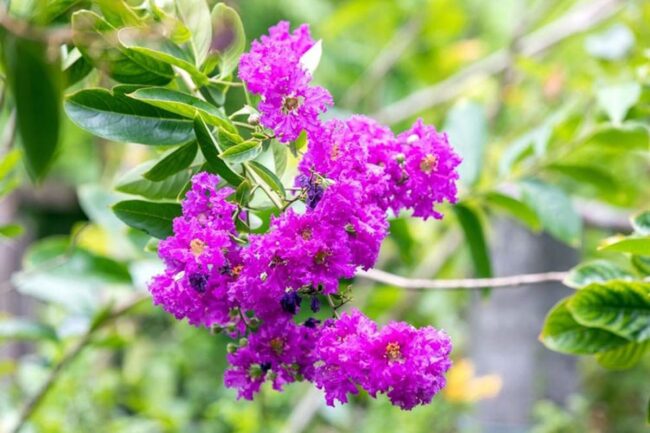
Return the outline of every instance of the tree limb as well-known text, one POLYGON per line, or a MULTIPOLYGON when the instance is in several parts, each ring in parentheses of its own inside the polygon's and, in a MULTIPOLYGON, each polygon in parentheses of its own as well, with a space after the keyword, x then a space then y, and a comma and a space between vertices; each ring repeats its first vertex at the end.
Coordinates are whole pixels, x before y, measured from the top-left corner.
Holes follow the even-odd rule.
MULTIPOLYGON (((461 70, 450 77, 434 85, 421 89, 402 99, 389 105, 371 116, 382 122, 395 123, 408 118, 424 110, 452 99, 460 94, 470 80, 479 77, 500 73, 508 67, 509 59, 508 49, 504 48, 493 53, 461 70)), ((567 38, 590 29, 613 16, 620 11, 624 4, 624 0, 591 0, 578 5, 557 20, 522 38, 515 51, 525 56, 533 56, 538 55, 567 38)))
POLYGON ((477 290, 485 287, 498 288, 515 287, 524 285, 545 283, 548 282, 558 282, 564 280, 567 276, 569 272, 552 272, 525 274, 502 277, 486 278, 464 279, 432 279, 410 278, 396 275, 377 269, 371 269, 367 271, 361 271, 357 273, 357 277, 371 280, 409 290, 477 290))

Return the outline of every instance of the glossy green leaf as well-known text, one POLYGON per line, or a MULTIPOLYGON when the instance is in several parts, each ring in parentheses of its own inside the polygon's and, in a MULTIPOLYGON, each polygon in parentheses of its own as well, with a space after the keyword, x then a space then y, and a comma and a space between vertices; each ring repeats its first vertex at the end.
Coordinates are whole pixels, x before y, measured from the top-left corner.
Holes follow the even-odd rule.
POLYGON ((110 258, 98 255, 79 247, 72 248, 68 237, 51 237, 31 245, 24 258, 23 270, 12 277, 12 282, 19 292, 46 302, 59 304, 70 310, 85 314, 96 309, 102 300, 102 294, 106 295, 105 289, 115 286, 125 288, 133 284, 130 274, 126 265, 110 258))
POLYGON ((609 369, 618 370, 628 369, 634 367, 639 362, 650 347, 650 339, 641 343, 634 342, 630 342, 625 345, 619 347, 611 350, 599 353, 596 356, 598 363, 602 366, 609 369))
POLYGON ((212 41, 212 30, 210 10, 205 0, 176 0, 175 3, 177 12, 182 21, 191 33, 191 45, 195 60, 196 65, 199 66, 204 62, 210 48, 212 41))
POLYGON ((8 33, 2 33, 2 52, 7 80, 15 102, 17 128, 24 151, 24 163, 31 177, 37 180, 45 176, 56 155, 59 145, 62 75, 59 57, 52 58, 45 43, 34 40, 20 38, 8 33))
POLYGON ((485 110, 483 106, 475 102, 462 102, 452 107, 446 119, 444 129, 447 133, 451 144, 463 159, 462 163, 458 169, 461 181, 467 185, 472 185, 478 180, 484 163, 483 159, 487 140, 487 120, 485 110))
POLYGON ((627 237, 619 236, 607 239, 597 248, 602 251, 618 252, 639 255, 650 255, 650 236, 638 237, 633 236, 627 237))
POLYGON ((65 103, 65 110, 70 119, 77 125, 93 134, 109 140, 154 145, 170 145, 188 142, 193 138, 193 124, 191 120, 185 119, 174 113, 168 112, 128 97, 123 93, 135 90, 130 86, 119 86, 110 91, 101 88, 82 90, 68 96, 65 103))
POLYGON ((173 219, 181 215, 181 205, 173 203, 157 203, 139 200, 129 200, 119 202, 113 206, 113 210, 118 218, 129 226, 142 231, 150 235, 159 239, 164 239, 173 234, 173 219))
POLYGON ((282 177, 286 170, 287 166, 288 159, 287 150, 288 150, 287 146, 275 140, 271 141, 271 149, 273 157, 275 172, 277 176, 282 177))
POLYGON ((6 318, 4 319, 0 319, 0 341, 7 340, 26 340, 30 341, 43 340, 50 340, 54 341, 59 340, 55 329, 48 325, 23 318, 6 318))
POLYGON ((123 28, 118 31, 118 36, 119 40, 123 46, 137 53, 170 65, 178 67, 188 72, 192 79, 199 85, 204 85, 209 82, 209 78, 195 66, 193 59, 180 47, 172 40, 168 39, 165 35, 157 34, 149 28, 123 28))
POLYGON ((64 87, 67 88, 78 82, 89 74, 93 70, 93 66, 82 56, 80 51, 76 47, 71 50, 63 61, 62 67, 63 69, 64 83, 64 87))
POLYGON ((626 122, 619 126, 609 125, 605 125, 598 128, 584 139, 585 145, 594 146, 605 146, 623 151, 640 150, 646 151, 650 149, 650 130, 644 125, 630 122, 626 122))
POLYGON ((603 260, 595 260, 589 262, 583 263, 573 268, 563 282, 567 286, 575 288, 581 288, 589 285, 593 283, 599 283, 617 279, 628 280, 634 279, 634 275, 629 272, 610 262, 603 260))
POLYGON ((251 198, 250 195, 252 189, 252 185, 248 179, 244 179, 237 188, 235 194, 235 199, 237 203, 244 207, 248 206, 251 198))
POLYGON ((635 215, 631 218, 631 222, 634 229, 637 234, 644 236, 650 236, 650 211, 646 210, 635 215))
POLYGON ((641 94, 641 87, 639 83, 635 82, 627 82, 618 84, 600 87, 597 91, 597 101, 600 106, 608 115, 613 124, 621 124, 630 108, 638 101, 641 94))
POLYGON ((623 281, 615 280, 603 283, 594 283, 575 293, 568 303, 567 307, 577 322, 585 326, 603 329, 630 340, 639 342, 650 338, 650 283, 623 281))
POLYGON ((5 238, 14 238, 19 236, 24 233, 24 229, 21 225, 15 224, 8 224, 6 225, 0 225, 0 238, 4 237, 5 238))
POLYGON ((163 200, 175 200, 185 185, 190 179, 193 173, 192 169, 184 169, 160 181, 152 181, 143 177, 143 174, 152 168, 153 162, 147 162, 135 168, 124 175, 118 182, 115 188, 116 190, 127 194, 138 195, 148 199, 156 201, 163 200))
POLYGON ((128 95, 130 97, 170 112, 192 119, 198 114, 209 124, 221 127, 231 131, 237 131, 224 114, 216 107, 200 99, 185 93, 165 88, 155 87, 149 87, 136 90, 128 95))
POLYGON ((209 168, 210 172, 220 175, 224 179, 233 186, 237 186, 242 182, 243 178, 232 169, 219 155, 219 148, 218 143, 201 116, 197 116, 194 120, 194 129, 199 146, 209 168))
POLYGON ((254 170, 259 177, 269 186, 282 198, 286 197, 286 192, 281 180, 276 176, 273 172, 263 165, 255 161, 250 161, 247 165, 250 169, 254 170))
POLYGON ((534 231, 538 231, 541 230, 541 224, 537 215, 528 205, 517 199, 507 195, 497 192, 488 192, 485 197, 488 204, 506 212, 520 221, 534 231))
MULTIPOLYGON (((246 37, 243 25, 239 16, 235 10, 223 3, 218 3, 214 8, 211 15, 212 27, 212 38, 210 50, 212 56, 218 59, 220 77, 224 78, 232 74, 238 64, 240 56, 244 51, 246 44, 246 37)), ((206 64, 206 72, 210 72, 212 68, 210 58, 206 64)))
POLYGON ((564 353, 581 355, 588 354, 593 354, 613 349, 627 344, 629 341, 617 335, 602 329, 583 326, 575 320, 567 307, 567 304, 570 298, 562 300, 551 309, 546 318, 539 339, 548 348, 552 350, 564 353))
POLYGON ((464 233, 465 238, 469 246, 476 277, 492 277, 492 267, 482 224, 476 211, 468 206, 463 204, 457 204, 453 208, 464 233))
POLYGON ((590 184, 598 190, 606 194, 610 193, 618 187, 618 180, 611 174, 598 168, 585 165, 555 163, 547 166, 547 169, 559 173, 580 183, 585 184, 590 184))
POLYGON ((191 142, 179 147, 166 155, 161 159, 150 169, 143 174, 143 177, 152 181, 160 181, 180 171, 189 167, 195 159, 198 149, 196 140, 191 142))
POLYGON ((128 4, 126 4, 124 0, 94 0, 99 7, 102 13, 102 16, 112 25, 117 27, 128 26, 136 26, 141 24, 142 20, 128 4))
POLYGON ((260 142, 252 140, 249 140, 225 149, 219 156, 224 160, 233 163, 239 163, 249 161, 257 157, 262 152, 262 146, 260 142))
POLYGON ((633 255, 631 258, 631 263, 641 274, 646 276, 650 275, 650 256, 633 255))
POLYGON ((123 46, 119 40, 116 28, 94 12, 83 10, 74 13, 72 17, 73 41, 82 54, 97 68, 104 71, 115 80, 123 83, 160 85, 165 84, 172 80, 174 76, 173 70, 169 64, 123 46))
POLYGON ((582 231, 582 221, 580 216, 575 210, 569 197, 560 189, 552 185, 535 180, 531 180, 522 182, 523 200, 530 208, 534 209, 540 220, 545 230, 558 239, 570 245, 577 246, 580 242, 582 231))

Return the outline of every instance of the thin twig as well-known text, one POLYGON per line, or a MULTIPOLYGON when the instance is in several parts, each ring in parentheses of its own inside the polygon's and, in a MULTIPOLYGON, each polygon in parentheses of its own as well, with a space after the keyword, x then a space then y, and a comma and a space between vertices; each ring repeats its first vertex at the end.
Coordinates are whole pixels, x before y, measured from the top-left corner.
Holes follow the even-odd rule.
POLYGON ((552 272, 525 274, 511 276, 490 278, 458 279, 443 279, 437 280, 431 279, 409 278, 392 274, 378 269, 370 269, 372 270, 358 272, 356 276, 409 290, 474 290, 482 289, 486 287, 499 288, 515 287, 524 285, 563 281, 567 276, 569 272, 552 272))
POLYGON ((50 372, 47 378, 38 390, 26 403, 21 411, 17 422, 10 433, 18 433, 23 428, 25 424, 38 408, 46 396, 56 383, 62 371, 73 361, 77 358, 84 348, 88 346, 97 331, 113 320, 123 315, 142 302, 149 297, 143 295, 137 295, 136 297, 117 308, 99 323, 89 327, 85 334, 77 342, 70 351, 66 353, 50 372))
MULTIPOLYGON (((464 90, 471 79, 497 74, 506 69, 509 63, 508 49, 504 48, 470 65, 448 78, 438 83, 415 92, 404 98, 387 106, 373 115, 378 120, 389 123, 395 123, 408 118, 424 110, 453 99, 464 90)), ((593 0, 584 2, 577 6, 555 21, 521 39, 517 52, 525 56, 533 56, 538 55, 567 38, 590 29, 618 13, 624 4, 624 0, 593 0)))

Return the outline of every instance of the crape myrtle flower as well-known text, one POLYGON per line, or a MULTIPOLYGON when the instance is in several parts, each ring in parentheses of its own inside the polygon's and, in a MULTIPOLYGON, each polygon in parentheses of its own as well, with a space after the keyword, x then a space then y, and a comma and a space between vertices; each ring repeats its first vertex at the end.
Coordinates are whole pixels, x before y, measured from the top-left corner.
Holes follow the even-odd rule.
POLYGON ((233 214, 236 207, 224 199, 233 192, 230 188, 216 189, 219 181, 218 177, 207 173, 201 173, 192 178, 192 187, 183 203, 183 215, 173 221, 173 235, 160 242, 158 252, 165 266, 164 272, 154 277, 149 287, 155 304, 160 305, 178 319, 187 318, 190 324, 197 326, 227 326, 232 320, 230 312, 235 306, 228 294, 228 286, 236 277, 236 270, 240 267, 239 246, 235 244, 231 236, 234 231, 233 214))
POLYGON ((417 329, 404 322, 392 322, 378 330, 374 323, 357 310, 353 310, 350 314, 344 313, 339 320, 325 322, 314 350, 317 364, 314 374, 314 384, 324 390, 327 404, 334 405, 335 401, 346 403, 348 399, 348 394, 357 394, 360 387, 374 397, 380 394, 386 394, 392 403, 406 410, 410 410, 417 405, 429 403, 445 384, 444 375, 451 365, 449 355, 451 351, 451 342, 446 334, 431 327, 417 329))
POLYGON ((451 365, 449 355, 451 351, 451 341, 445 333, 430 327, 417 329, 405 322, 392 322, 385 326, 371 338, 365 352, 368 356, 368 376, 362 386, 373 396, 382 393, 386 394, 392 403, 406 410, 410 410, 417 405, 429 403, 432 399, 445 385, 445 374, 451 365))
POLYGON ((281 318, 276 320, 263 323, 259 330, 249 334, 246 345, 237 349, 234 353, 227 355, 230 366, 224 376, 225 386, 238 389, 238 398, 252 399, 264 381, 269 380, 275 390, 281 391, 286 384, 305 379, 309 380, 313 379, 314 369, 313 349, 317 330, 315 326, 305 326, 296 324, 289 318, 281 318))
POLYGON ((392 179, 389 184, 390 206, 396 214, 402 209, 412 209, 414 216, 425 218, 433 217, 438 219, 442 218, 442 214, 435 209, 435 205, 446 201, 454 204, 457 199, 456 182, 458 178, 457 168, 461 160, 450 145, 446 134, 437 132, 435 127, 423 124, 422 119, 418 119, 410 129, 400 134, 397 138, 398 147, 387 154, 380 149, 376 148, 371 152, 376 159, 385 165, 386 171, 392 179))
POLYGON ((248 235, 243 246, 233 219, 246 213, 228 200, 234 190, 220 184, 217 176, 203 172, 193 176, 191 188, 182 203, 182 215, 173 221, 173 235, 159 243, 159 254, 166 268, 149 284, 154 302, 179 319, 187 319, 191 325, 226 329, 231 338, 246 337, 229 345, 228 368, 223 379, 227 387, 237 389, 239 398, 252 399, 265 381, 280 391, 285 384, 305 379, 324 391, 327 404, 347 403, 349 395, 364 390, 374 397, 383 394, 394 404, 406 410, 429 402, 445 384, 444 374, 450 367, 451 342, 444 332, 428 327, 418 329, 404 322, 392 322, 381 328, 357 310, 342 313, 340 318, 323 320, 301 314, 301 308, 320 311, 320 297, 338 293, 339 280, 353 278, 358 268, 369 269, 375 265, 383 239, 388 235, 388 213, 410 209, 415 217, 442 218, 435 205, 456 200, 457 167, 461 160, 450 145, 446 135, 419 120, 408 130, 397 136, 388 128, 365 116, 322 122, 319 117, 332 103, 331 95, 323 88, 310 86, 311 74, 301 63, 301 58, 314 44, 306 24, 291 32, 289 23, 281 22, 252 44, 250 52, 242 55, 238 73, 250 91, 259 95, 260 124, 273 130, 280 141, 293 141, 305 130, 309 146, 298 167, 299 174, 294 181, 306 206, 300 212, 290 207, 272 218, 268 232, 248 235))
POLYGON ((239 76, 246 84, 248 89, 262 98, 258 106, 260 114, 260 124, 273 130, 278 140, 284 142, 295 141, 303 130, 310 131, 318 128, 320 124, 318 117, 333 105, 333 99, 327 90, 318 86, 310 86, 311 75, 300 62, 300 58, 314 45, 307 25, 302 25, 291 34, 289 22, 284 21, 269 29, 269 35, 265 35, 252 43, 250 51, 242 56, 239 65, 239 76))

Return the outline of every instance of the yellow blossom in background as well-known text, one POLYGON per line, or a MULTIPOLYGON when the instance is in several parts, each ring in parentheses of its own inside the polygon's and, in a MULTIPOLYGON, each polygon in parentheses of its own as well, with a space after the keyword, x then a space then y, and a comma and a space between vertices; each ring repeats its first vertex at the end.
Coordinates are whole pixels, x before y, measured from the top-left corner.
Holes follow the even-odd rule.
POLYGON ((447 385, 443 392, 446 399, 452 402, 459 403, 471 403, 482 400, 492 398, 498 395, 502 387, 502 380, 500 376, 495 374, 480 376, 475 376, 475 370, 474 365, 469 359, 462 359, 455 362, 447 375, 447 385))

